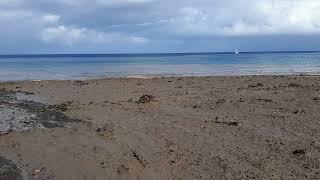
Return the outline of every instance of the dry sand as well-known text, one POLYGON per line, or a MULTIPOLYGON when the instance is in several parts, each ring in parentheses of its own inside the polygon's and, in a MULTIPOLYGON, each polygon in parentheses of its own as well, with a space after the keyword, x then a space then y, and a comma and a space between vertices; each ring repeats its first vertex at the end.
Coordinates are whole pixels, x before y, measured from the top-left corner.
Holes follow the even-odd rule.
POLYGON ((75 81, 9 82, 0 84, 0 180, 10 178, 15 179, 53 179, 62 180, 147 179, 274 179, 320 179, 320 76, 235 76, 233 77, 198 77, 138 79, 130 78, 75 81))

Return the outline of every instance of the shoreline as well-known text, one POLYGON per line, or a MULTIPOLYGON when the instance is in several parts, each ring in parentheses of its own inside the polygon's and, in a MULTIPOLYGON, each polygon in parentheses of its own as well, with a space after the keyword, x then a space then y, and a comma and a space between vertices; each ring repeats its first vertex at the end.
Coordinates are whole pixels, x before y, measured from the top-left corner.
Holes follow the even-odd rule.
POLYGON ((89 78, 79 79, 39 79, 11 80, 7 80, 1 81, 0 79, 0 84, 7 83, 37 82, 47 82, 54 81, 52 82, 58 81, 56 82, 63 81, 92 81, 97 80, 118 79, 143 79, 172 78, 208 78, 213 77, 211 78, 218 77, 268 77, 285 77, 283 76, 292 77, 306 77, 310 76, 311 77, 315 77, 320 76, 320 71, 319 73, 313 74, 306 73, 288 74, 255 74, 235 75, 210 75, 206 76, 202 75, 194 75, 178 76, 180 75, 175 76, 147 75, 126 76, 112 77, 106 77, 108 76, 102 77, 89 78))

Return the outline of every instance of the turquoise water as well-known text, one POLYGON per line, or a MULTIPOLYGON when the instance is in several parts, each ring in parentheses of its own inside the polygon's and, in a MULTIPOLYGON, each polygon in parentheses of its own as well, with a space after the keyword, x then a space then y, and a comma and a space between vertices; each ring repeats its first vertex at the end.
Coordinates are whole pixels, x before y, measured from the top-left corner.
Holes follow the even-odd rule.
POLYGON ((105 55, 20 55, 0 56, 0 81, 17 80, 37 80, 60 79, 82 79, 108 77, 141 77, 164 76, 194 76, 229 75, 265 75, 308 74, 320 74, 320 52, 284 52, 282 53, 241 53, 237 55, 230 53, 209 53, 187 54, 143 54, 105 55))

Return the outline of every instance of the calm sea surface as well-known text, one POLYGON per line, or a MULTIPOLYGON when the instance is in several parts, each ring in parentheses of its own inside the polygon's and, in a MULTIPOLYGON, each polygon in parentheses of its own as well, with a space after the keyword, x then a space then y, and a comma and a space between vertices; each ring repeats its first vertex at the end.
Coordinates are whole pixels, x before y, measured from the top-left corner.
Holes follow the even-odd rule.
POLYGON ((241 53, 237 55, 230 53, 210 53, 188 54, 150 54, 118 55, 20 55, 0 56, 0 81, 23 80, 37 80, 60 79, 83 79, 107 77, 141 77, 164 76, 200 76, 223 75, 267 75, 308 74, 320 74, 320 52, 284 52, 282 53, 241 53))

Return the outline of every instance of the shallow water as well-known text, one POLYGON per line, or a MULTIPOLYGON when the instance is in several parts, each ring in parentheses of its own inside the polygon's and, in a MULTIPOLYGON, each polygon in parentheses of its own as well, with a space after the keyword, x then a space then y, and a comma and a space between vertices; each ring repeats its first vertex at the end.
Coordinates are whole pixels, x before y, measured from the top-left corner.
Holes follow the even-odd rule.
POLYGON ((237 55, 230 53, 174 54, 156 54, 114 55, 30 55, 26 56, 20 55, 4 56, 0 56, 0 81, 17 80, 37 80, 60 79, 84 79, 106 77, 139 77, 162 76, 201 76, 224 75, 268 75, 273 74, 277 75, 296 74, 320 74, 320 52, 298 52, 290 53, 283 53, 241 53, 237 55))

